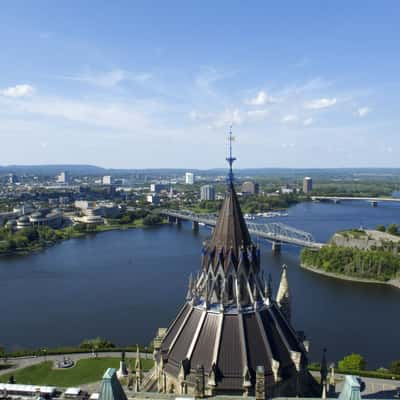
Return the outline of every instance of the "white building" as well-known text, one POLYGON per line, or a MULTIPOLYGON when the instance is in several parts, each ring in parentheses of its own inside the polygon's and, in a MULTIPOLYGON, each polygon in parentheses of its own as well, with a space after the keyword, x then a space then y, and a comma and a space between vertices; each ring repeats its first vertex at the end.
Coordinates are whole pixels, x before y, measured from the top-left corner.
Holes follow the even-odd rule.
POLYGON ((205 185, 201 187, 200 195, 200 199, 203 200, 210 201, 214 201, 215 199, 215 190, 213 186, 211 185, 205 185))
POLYGON ((112 177, 110 176, 103 176, 102 180, 102 184, 105 185, 111 185, 112 183, 112 177))
POLYGON ((285 186, 281 187, 281 193, 284 194, 291 194, 295 192, 295 189, 285 186))
POLYGON ((154 204, 158 204, 160 203, 160 199, 158 195, 154 194, 150 194, 152 195, 147 195, 146 197, 146 201, 149 203, 154 204))
POLYGON ((193 185, 194 184, 195 178, 194 174, 190 172, 186 172, 185 175, 185 183, 189 185, 193 185))
POLYGON ((159 183, 152 183, 150 186, 150 191, 153 193, 158 193, 166 187, 163 184, 159 183))
POLYGON ((303 192, 306 193, 311 193, 313 188, 313 182, 311 177, 305 177, 303 180, 303 192))
POLYGON ((90 216, 94 215, 103 217, 108 218, 117 218, 123 213, 123 209, 112 202, 107 202, 101 201, 97 202, 93 202, 85 200, 77 200, 74 204, 76 208, 80 209, 86 216, 90 216))
POLYGON ((64 184, 68 183, 68 175, 66 171, 62 171, 57 177, 56 181, 58 182, 56 183, 60 183, 64 184))

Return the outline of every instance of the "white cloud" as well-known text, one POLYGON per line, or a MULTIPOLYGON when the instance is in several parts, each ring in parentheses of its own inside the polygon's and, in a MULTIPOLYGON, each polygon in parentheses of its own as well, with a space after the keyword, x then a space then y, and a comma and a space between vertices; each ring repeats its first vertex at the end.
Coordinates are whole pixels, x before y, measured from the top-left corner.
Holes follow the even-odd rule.
POLYGON ((371 111, 372 110, 368 107, 362 107, 357 110, 356 115, 357 115, 361 118, 362 118, 368 115, 371 111))
POLYGON ((216 96, 217 94, 214 88, 214 84, 230 75, 219 71, 212 67, 204 67, 201 71, 195 78, 195 86, 203 92, 210 95, 216 96))
POLYGON ((34 89, 31 85, 27 84, 20 84, 13 87, 6 88, 2 90, 0 90, 0 94, 7 97, 12 97, 14 98, 31 96, 33 94, 34 90, 34 89))
POLYGON ((210 120, 212 117, 213 119, 213 114, 209 113, 192 110, 193 111, 190 111, 188 115, 191 120, 196 121, 201 121, 210 120))
POLYGON ((316 99, 305 103, 304 106, 307 109, 321 109, 330 107, 334 106, 337 102, 337 98, 319 98, 321 99, 316 99))
POLYGON ((209 127, 215 127, 219 128, 224 126, 228 126, 232 124, 239 125, 246 122, 259 121, 265 119, 269 113, 269 110, 262 109, 245 111, 238 108, 230 108, 218 113, 201 112, 194 110, 190 111, 188 114, 189 119, 193 121, 206 122, 209 127))
POLYGON ((155 106, 148 105, 145 112, 141 108, 137 103, 123 104, 115 102, 100 102, 73 100, 57 97, 35 97, 28 101, 22 101, 4 102, 4 107, 9 107, 12 112, 19 112, 53 118, 58 118, 101 128, 118 129, 122 129, 125 131, 130 131, 147 127, 150 125, 152 110, 153 112, 155 106))
POLYGON ((313 118, 308 118, 304 120, 303 123, 304 126, 308 126, 313 124, 313 118))
POLYGON ((228 126, 232 124, 238 125, 242 123, 243 122, 243 118, 242 114, 239 109, 228 109, 218 115, 215 121, 215 126, 218 127, 228 126))
POLYGON ((67 78, 65 79, 77 81, 105 88, 109 88, 114 87, 118 85, 124 81, 130 81, 135 82, 142 83, 151 79, 152 75, 148 73, 139 74, 137 75, 133 74, 121 69, 114 69, 108 72, 98 73, 94 73, 92 72, 65 77, 67 78))
POLYGON ((248 99, 245 102, 246 104, 258 106, 260 105, 264 105, 267 103, 271 102, 272 100, 267 94, 265 91, 262 90, 258 92, 254 98, 248 99))
POLYGON ((330 87, 333 83, 320 77, 316 77, 302 83, 298 83, 293 85, 289 85, 285 87, 281 90, 275 94, 280 98, 297 97, 302 94, 318 91, 330 87))
POLYGON ((257 110, 253 110, 247 111, 247 113, 246 114, 249 119, 264 119, 269 113, 269 111, 265 109, 261 109, 257 110))
POLYGON ((290 114, 291 115, 287 115, 283 117, 281 121, 284 123, 290 123, 295 122, 299 119, 298 118, 296 115, 290 114))

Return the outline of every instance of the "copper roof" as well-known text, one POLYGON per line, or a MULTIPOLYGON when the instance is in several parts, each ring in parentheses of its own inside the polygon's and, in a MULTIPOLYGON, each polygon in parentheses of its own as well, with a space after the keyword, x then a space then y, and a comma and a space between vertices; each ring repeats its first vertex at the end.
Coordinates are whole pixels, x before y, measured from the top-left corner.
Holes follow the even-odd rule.
POLYGON ((250 258, 256 258, 255 247, 252 242, 248 229, 241 210, 239 202, 233 183, 231 181, 228 185, 224 201, 218 216, 217 222, 211 239, 204 250, 203 268, 207 270, 211 262, 214 269, 221 263, 226 271, 232 263, 237 268, 241 260, 247 266, 250 258))
MULTIPOLYGON (((293 352, 298 352, 301 357, 300 364, 304 367, 307 363, 307 353, 296 333, 281 313, 277 305, 274 301, 270 306, 260 310, 247 313, 217 314, 206 309, 197 308, 186 303, 183 311, 169 328, 162 347, 165 371, 173 376, 178 377, 181 366, 185 365, 187 382, 193 380, 198 366, 202 364, 207 377, 210 372, 215 361, 216 371, 216 382, 218 390, 224 390, 239 391, 243 390, 243 373, 245 366, 249 369, 251 384, 255 385, 255 373, 257 366, 264 366, 266 383, 270 385, 274 382, 272 365, 275 360, 279 362, 279 375, 282 379, 295 382, 298 375, 292 356, 293 352), (215 349, 218 350, 215 360, 215 349)), ((280 394, 296 395, 295 388, 284 389, 280 394)), ((302 384, 311 382, 312 378, 306 374, 301 377, 302 384)), ((305 394, 308 389, 298 387, 299 394, 305 394)))
POLYGON ((227 189, 226 196, 218 217, 218 218, 210 244, 210 248, 215 247, 218 249, 222 248, 226 251, 232 248, 235 250, 236 256, 238 255, 237 249, 241 246, 249 246, 252 244, 250 235, 248 231, 246 223, 242 214, 236 192, 232 183, 230 183, 227 189))
POLYGON ((207 377, 206 384, 218 392, 242 393, 250 387, 254 393, 256 370, 258 366, 263 366, 265 382, 271 394, 277 393, 288 396, 309 394, 319 392, 319 387, 307 370, 307 351, 300 336, 295 332, 280 305, 272 297, 270 288, 269 295, 265 296, 266 284, 260 273, 260 252, 252 242, 233 183, 232 163, 234 159, 230 150, 227 192, 210 242, 203 248, 202 271, 194 281, 190 280, 187 301, 169 328, 160 348, 164 383, 163 391, 172 390, 167 387, 167 376, 172 376, 171 384, 175 385, 176 381, 185 382, 195 386, 197 372, 202 369, 207 377))

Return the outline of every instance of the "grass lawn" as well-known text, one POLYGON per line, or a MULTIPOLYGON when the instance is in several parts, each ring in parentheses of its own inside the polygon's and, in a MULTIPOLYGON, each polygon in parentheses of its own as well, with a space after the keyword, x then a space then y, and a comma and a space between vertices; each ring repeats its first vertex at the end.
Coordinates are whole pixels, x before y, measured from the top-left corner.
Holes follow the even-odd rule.
MULTIPOLYGON (((79 360, 73 368, 63 370, 61 369, 53 369, 53 362, 49 361, 25 368, 0 376, 0 382, 7 382, 10 376, 13 375, 17 383, 22 384, 49 385, 50 386, 65 387, 78 386, 83 384, 95 382, 101 380, 107 368, 119 368, 119 358, 99 358, 95 359, 91 358, 79 360)), ((153 360, 142 359, 142 365, 145 370, 150 369, 153 365, 153 360)), ((134 366, 135 359, 126 361, 134 366)))

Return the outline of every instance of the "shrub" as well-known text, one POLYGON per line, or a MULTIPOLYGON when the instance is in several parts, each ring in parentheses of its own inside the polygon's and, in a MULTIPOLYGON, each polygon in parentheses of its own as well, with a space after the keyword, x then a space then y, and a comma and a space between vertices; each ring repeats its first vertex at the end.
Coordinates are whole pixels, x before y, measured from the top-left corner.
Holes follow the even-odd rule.
POLYGON ((162 222, 162 218, 160 215, 156 214, 148 214, 143 220, 143 224, 147 226, 150 226, 159 224, 162 222))
POLYGON ((390 365, 389 370, 394 374, 400 374, 400 360, 394 360, 390 365))
POLYGON ((340 370, 364 370, 366 366, 366 362, 365 359, 359 354, 353 353, 343 358, 338 364, 340 370))
POLYGON ((387 232, 393 235, 397 235, 398 233, 398 225, 396 224, 390 224, 387 229, 387 232))
POLYGON ((115 348, 115 346, 112 342, 100 337, 96 337, 98 338, 84 340, 80 345, 80 348, 89 350, 96 349, 102 349, 115 348))

